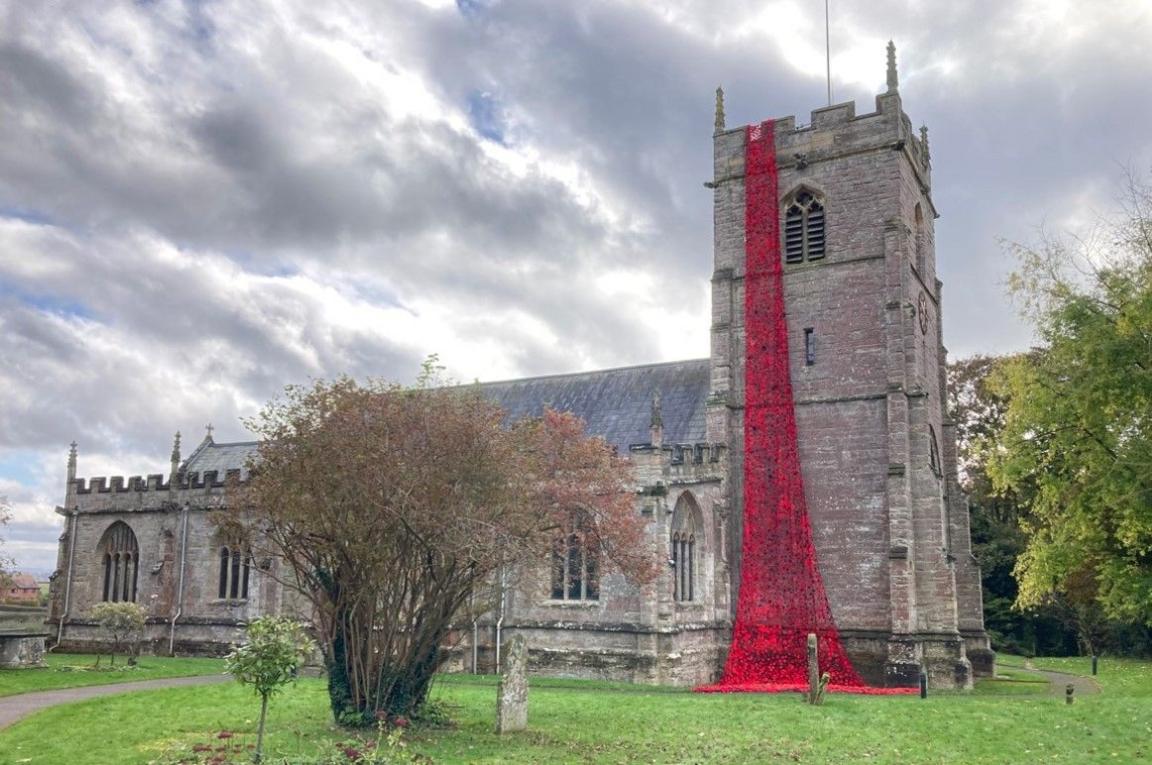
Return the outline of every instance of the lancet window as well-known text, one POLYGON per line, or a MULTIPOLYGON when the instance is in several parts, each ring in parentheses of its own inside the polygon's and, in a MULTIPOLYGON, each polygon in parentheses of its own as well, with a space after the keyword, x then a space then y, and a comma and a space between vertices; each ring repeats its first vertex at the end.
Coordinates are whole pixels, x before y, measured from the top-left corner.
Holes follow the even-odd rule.
POLYGON ((686 492, 678 500, 673 516, 670 544, 670 564, 673 576, 673 599, 678 602, 693 602, 698 598, 697 585, 699 562, 700 558, 697 543, 703 539, 702 520, 698 506, 690 493, 686 492))
POLYGON ((218 597, 222 599, 247 599, 249 595, 249 587, 251 563, 251 552, 247 547, 239 543, 221 545, 219 553, 219 564, 218 597))
POLYGON ((597 601, 600 594, 600 561, 599 540, 593 529, 591 520, 586 512, 577 510, 569 514, 566 527, 555 539, 552 552, 551 569, 551 596, 553 600, 584 601, 597 601))

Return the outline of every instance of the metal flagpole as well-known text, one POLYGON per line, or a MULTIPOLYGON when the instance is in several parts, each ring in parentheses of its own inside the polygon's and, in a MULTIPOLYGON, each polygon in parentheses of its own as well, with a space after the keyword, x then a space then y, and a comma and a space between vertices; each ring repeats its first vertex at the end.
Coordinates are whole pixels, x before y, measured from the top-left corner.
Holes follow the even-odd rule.
POLYGON ((830 69, 830 32, 829 9, 829 0, 825 0, 826 41, 826 68, 827 90, 828 106, 832 106, 832 93, 830 69))

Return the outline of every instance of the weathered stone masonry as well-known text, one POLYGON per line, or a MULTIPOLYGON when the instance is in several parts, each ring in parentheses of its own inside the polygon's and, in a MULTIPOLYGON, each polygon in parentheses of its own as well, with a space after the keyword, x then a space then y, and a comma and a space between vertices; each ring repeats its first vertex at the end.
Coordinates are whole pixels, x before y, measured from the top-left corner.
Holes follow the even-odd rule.
MULTIPOLYGON (((940 281, 936 278, 930 157, 926 130, 915 131, 903 110, 891 59, 888 92, 876 97, 876 112, 857 116, 851 102, 815 110, 807 127, 788 116, 774 122, 781 204, 804 191, 824 204, 824 257, 785 265, 785 299, 801 464, 816 551, 833 615, 856 669, 873 684, 911 685, 923 665, 936 687, 968 687, 973 675, 991 672, 993 658, 983 626, 979 571, 971 554, 967 507, 957 479, 954 426, 946 420, 940 281)), ((537 415, 545 405, 575 413, 634 463, 637 512, 646 518, 654 556, 666 564, 658 581, 641 588, 605 571, 595 597, 554 598, 546 550, 539 569, 511 575, 500 605, 474 625, 462 625, 451 663, 455 668, 493 671, 500 644, 518 633, 526 638, 534 673, 687 685, 714 682, 724 664, 739 580, 743 483, 744 329, 744 129, 726 129, 719 97, 714 142, 714 251, 710 358, 489 384, 482 388, 514 418, 537 415)), ((128 524, 138 544, 136 598, 148 611, 147 646, 156 653, 219 653, 240 638, 242 624, 256 615, 289 611, 300 601, 275 582, 278 560, 252 560, 246 597, 219 597, 222 540, 209 515, 223 506, 227 482, 239 479, 255 444, 216 444, 209 434, 186 461, 175 447, 168 476, 77 480, 75 449, 70 457, 57 573, 53 580, 52 625, 64 649, 91 648, 100 638, 86 614, 104 596, 103 536, 116 520, 128 524)))

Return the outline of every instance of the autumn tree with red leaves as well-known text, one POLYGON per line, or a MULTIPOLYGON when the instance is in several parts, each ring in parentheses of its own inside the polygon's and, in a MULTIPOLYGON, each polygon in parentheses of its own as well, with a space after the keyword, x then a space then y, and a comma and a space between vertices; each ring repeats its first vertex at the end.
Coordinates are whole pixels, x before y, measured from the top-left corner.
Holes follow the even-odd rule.
POLYGON ((249 481, 239 486, 233 507, 240 508, 253 542, 289 564, 297 586, 312 605, 329 675, 329 694, 334 718, 344 725, 366 724, 382 716, 409 715, 425 701, 432 677, 445 658, 443 647, 454 623, 462 623, 492 604, 486 595, 503 570, 545 570, 553 543, 575 511, 587 514, 590 540, 608 564, 635 582, 647 582, 655 572, 641 517, 634 509, 629 467, 603 439, 586 437, 577 417, 549 410, 541 417, 508 424, 503 411, 474 387, 442 386, 430 363, 414 389, 375 381, 363 385, 347 378, 289 389, 246 425, 262 438, 249 481))

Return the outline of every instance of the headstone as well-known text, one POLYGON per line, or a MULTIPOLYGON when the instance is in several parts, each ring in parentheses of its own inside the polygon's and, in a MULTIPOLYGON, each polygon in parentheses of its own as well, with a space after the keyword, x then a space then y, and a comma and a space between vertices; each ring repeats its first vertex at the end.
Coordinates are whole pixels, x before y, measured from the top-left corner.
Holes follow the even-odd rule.
POLYGON ((527 729, 528 696, 528 684, 527 673, 528 653, 526 641, 522 635, 517 634, 508 642, 505 654, 504 670, 498 688, 496 732, 500 734, 527 729))

